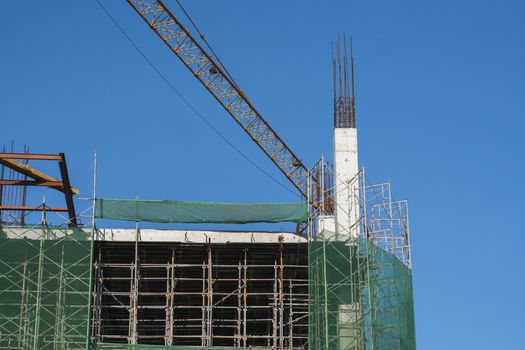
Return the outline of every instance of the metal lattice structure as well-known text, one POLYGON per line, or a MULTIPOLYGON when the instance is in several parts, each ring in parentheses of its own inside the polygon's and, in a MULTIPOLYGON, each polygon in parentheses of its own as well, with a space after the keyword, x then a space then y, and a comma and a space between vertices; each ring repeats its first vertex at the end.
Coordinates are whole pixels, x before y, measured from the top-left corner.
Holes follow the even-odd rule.
MULTIPOLYGON (((309 222, 309 348, 320 350, 336 349, 341 350, 415 350, 415 333, 413 307, 410 241, 407 200, 396 201, 391 198, 390 183, 370 184, 367 180, 363 169, 342 190, 359 202, 359 215, 353 227, 343 234, 336 234, 319 225, 318 221, 328 217, 318 208, 311 207, 313 217, 322 218, 309 222)), ((323 188, 322 193, 327 196, 333 195, 334 188, 323 188)), ((325 165, 323 169, 325 176, 330 176, 330 167, 325 165)))
POLYGON ((148 0, 144 1, 128 0, 128 2, 149 26, 191 72, 250 137, 276 165, 300 192, 306 198, 306 187, 308 176, 308 170, 302 162, 277 134, 254 106, 245 94, 235 83, 222 65, 215 61, 166 6, 161 0, 148 0))
POLYGON ((201 349, 214 348, 304 349, 307 341, 308 284, 306 243, 219 243, 173 242, 153 243, 142 240, 140 230, 136 234, 136 242, 97 242, 95 250, 92 341, 97 344, 164 345, 172 349, 180 347, 193 347, 201 349))

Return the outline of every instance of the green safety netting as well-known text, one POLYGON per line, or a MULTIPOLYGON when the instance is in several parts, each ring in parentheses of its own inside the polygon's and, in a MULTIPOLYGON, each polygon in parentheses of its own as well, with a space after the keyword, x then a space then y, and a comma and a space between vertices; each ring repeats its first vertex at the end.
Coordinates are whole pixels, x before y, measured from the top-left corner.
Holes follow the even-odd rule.
POLYGON ((315 238, 309 245, 309 349, 322 350, 416 350, 411 270, 400 261, 397 257, 365 239, 334 240, 332 233, 324 232, 315 238))
POLYGON ((118 199, 96 199, 96 218, 167 223, 232 223, 236 224, 266 222, 270 223, 283 222, 305 223, 307 219, 307 206, 305 202, 293 203, 254 204, 219 203, 205 202, 194 202, 163 200, 140 200, 118 199))
POLYGON ((90 283, 92 242, 84 231, 79 229, 39 227, 11 227, 0 225, 0 349, 34 350, 57 349, 86 349, 88 345, 89 320, 90 310, 90 283))
MULTIPOLYGON (((309 243, 309 350, 416 350, 411 270, 393 254, 364 239, 336 240, 334 233, 324 232, 309 243)), ((91 279, 92 241, 89 236, 89 230, 49 227, 10 227, 0 225, 0 349, 34 350, 41 349, 88 349, 91 279)), ((232 350, 234 348, 137 345, 119 344, 91 344, 93 348, 107 350, 137 350, 141 349, 188 350, 232 350)))

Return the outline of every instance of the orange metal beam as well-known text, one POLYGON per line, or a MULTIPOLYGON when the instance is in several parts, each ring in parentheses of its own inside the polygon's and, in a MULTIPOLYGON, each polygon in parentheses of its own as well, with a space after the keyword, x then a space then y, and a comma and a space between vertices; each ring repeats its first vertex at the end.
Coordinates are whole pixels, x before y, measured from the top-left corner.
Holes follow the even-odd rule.
POLYGON ((1 153, 0 151, 0 158, 7 159, 18 159, 39 160, 59 160, 61 159, 60 155, 54 154, 38 154, 16 153, 1 153))
POLYGON ((67 212, 69 208, 55 208, 39 206, 38 207, 22 206, 0 206, 0 210, 13 211, 39 211, 60 212, 67 212))
POLYGON ((59 181, 35 181, 13 180, 0 180, 0 185, 13 186, 34 186, 55 187, 63 187, 63 183, 59 181))
MULTIPOLYGON (((60 182, 59 180, 37 170, 27 165, 17 161, 14 159, 4 158, 0 156, 0 163, 2 164, 37 181, 44 182, 60 182)), ((71 186, 71 192, 76 195, 81 194, 79 190, 71 186)), ((56 189, 60 190, 58 191, 64 192, 64 188, 61 187, 56 189)))

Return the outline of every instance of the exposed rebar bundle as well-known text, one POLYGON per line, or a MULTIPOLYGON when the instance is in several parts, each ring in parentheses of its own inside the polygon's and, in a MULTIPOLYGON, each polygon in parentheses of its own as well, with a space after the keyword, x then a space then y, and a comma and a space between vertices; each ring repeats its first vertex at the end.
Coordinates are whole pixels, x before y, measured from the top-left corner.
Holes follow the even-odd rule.
POLYGON ((356 128, 355 102, 354 85, 354 63, 352 45, 352 40, 350 37, 350 75, 347 52, 347 44, 346 35, 343 34, 342 46, 340 37, 339 35, 334 51, 334 46, 332 42, 332 57, 333 79, 334 109, 334 128, 356 128))

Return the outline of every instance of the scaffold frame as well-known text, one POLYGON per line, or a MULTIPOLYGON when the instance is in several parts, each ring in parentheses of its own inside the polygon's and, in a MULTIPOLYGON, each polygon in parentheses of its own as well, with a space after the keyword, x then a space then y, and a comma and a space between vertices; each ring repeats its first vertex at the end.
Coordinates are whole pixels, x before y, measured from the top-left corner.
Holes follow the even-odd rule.
MULTIPOLYGON (((415 333, 413 303, 408 206, 407 200, 397 201, 392 199, 390 182, 379 184, 371 184, 362 168, 354 178, 347 182, 345 188, 337 190, 347 192, 349 197, 349 208, 342 208, 347 215, 354 215, 351 227, 341 229, 334 224, 333 207, 335 203, 335 187, 310 188, 310 196, 322 204, 310 207, 310 220, 307 228, 309 244, 309 348, 319 350, 415 350, 415 333), (355 207, 359 210, 356 216, 355 207)), ((321 179, 333 177, 331 166, 322 161, 313 170, 322 173, 321 179)), ((336 181, 321 181, 321 184, 332 183, 336 181)))
POLYGON ((90 343, 88 335, 90 320, 92 237, 89 230, 64 226, 50 226, 39 224, 31 226, 22 226, 0 225, 0 312, 0 348, 14 350, 71 349, 86 349, 90 343))

